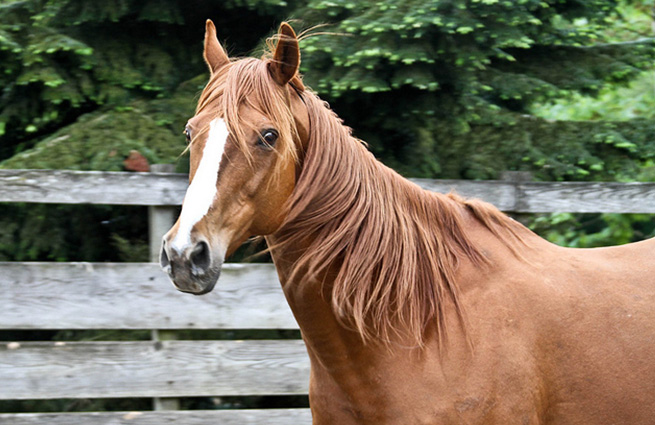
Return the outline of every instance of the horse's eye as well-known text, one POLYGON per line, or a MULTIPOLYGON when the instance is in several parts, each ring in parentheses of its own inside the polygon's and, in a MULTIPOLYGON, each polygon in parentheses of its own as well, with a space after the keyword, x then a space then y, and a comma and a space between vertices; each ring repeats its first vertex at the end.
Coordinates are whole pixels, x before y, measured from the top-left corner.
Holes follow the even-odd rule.
POLYGON ((273 147, 278 138, 278 134, 276 130, 272 129, 269 129, 262 131, 259 140, 258 144, 267 147, 273 147))
POLYGON ((191 135, 190 131, 188 127, 185 127, 184 132, 186 138, 186 142, 189 143, 191 142, 191 135))

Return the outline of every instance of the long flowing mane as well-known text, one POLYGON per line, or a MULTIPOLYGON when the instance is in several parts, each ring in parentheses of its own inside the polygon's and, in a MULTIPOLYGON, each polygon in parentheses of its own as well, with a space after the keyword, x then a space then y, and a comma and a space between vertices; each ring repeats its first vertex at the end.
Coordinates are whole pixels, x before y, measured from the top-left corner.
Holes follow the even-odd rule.
POLYGON ((366 339, 389 341, 392 333, 409 334, 420 344, 427 324, 436 319, 440 337, 444 330, 443 302, 445 297, 451 297, 461 315, 455 271, 463 257, 481 266, 488 261, 466 234, 463 211, 468 210, 486 227, 510 246, 521 239, 519 234, 521 226, 491 205, 477 200, 466 200, 454 194, 443 195, 426 191, 405 179, 375 159, 362 142, 353 137, 349 128, 312 92, 306 91, 302 94, 310 115, 310 138, 301 173, 291 200, 287 220, 281 231, 281 244, 292 245, 297 235, 313 235, 311 245, 295 265, 295 270, 318 276, 336 262, 341 265, 330 290, 332 307, 342 323, 355 329, 366 339))
POLYGON ((217 107, 216 112, 225 117, 231 132, 244 148, 243 129, 248 123, 241 122, 238 109, 243 102, 259 108, 279 126, 281 143, 275 146, 279 155, 297 158, 301 163, 301 171, 294 191, 288 203, 287 218, 276 235, 277 247, 292 249, 300 239, 311 235, 311 243, 295 264, 291 276, 301 273, 308 277, 319 277, 338 263, 338 274, 326 289, 335 313, 343 325, 358 331, 364 340, 390 341, 394 334, 409 336, 421 345, 426 326, 436 320, 439 337, 445 332, 444 300, 450 296, 459 314, 463 316, 455 274, 461 260, 466 259, 482 267, 488 262, 466 232, 465 211, 469 212, 513 250, 524 228, 491 205, 478 200, 466 200, 454 194, 444 195, 425 191, 378 161, 318 96, 308 89, 298 91, 306 106, 310 117, 310 135, 306 152, 300 153, 292 141, 296 134, 293 117, 285 92, 267 75, 267 60, 244 59, 232 63, 209 83, 199 102, 199 110, 217 107))

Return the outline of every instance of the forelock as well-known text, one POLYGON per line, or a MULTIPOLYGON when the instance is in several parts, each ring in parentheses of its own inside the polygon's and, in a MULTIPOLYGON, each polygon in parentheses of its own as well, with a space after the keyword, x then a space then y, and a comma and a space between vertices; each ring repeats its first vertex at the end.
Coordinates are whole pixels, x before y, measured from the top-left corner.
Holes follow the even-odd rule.
POLYGON ((242 111, 243 107, 251 108, 268 117, 275 124, 279 134, 279 141, 276 145, 277 153, 285 157, 291 156, 296 161, 297 154, 293 141, 297 134, 293 116, 290 108, 287 88, 281 89, 274 80, 270 77, 267 69, 270 59, 245 58, 230 63, 214 74, 201 94, 195 114, 208 113, 212 118, 221 117, 225 120, 230 134, 244 152, 249 153, 247 135, 250 130, 258 131, 254 123, 247 121, 242 111))

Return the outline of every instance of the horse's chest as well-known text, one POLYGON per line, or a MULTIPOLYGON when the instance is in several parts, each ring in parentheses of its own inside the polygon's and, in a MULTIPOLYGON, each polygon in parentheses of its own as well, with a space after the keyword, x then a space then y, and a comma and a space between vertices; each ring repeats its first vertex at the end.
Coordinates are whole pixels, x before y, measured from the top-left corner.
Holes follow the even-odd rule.
MULTIPOLYGON (((447 373, 439 368, 417 367, 405 368, 403 364, 390 365, 378 365, 379 371, 369 365, 355 368, 340 376, 330 376, 321 371, 313 373, 310 398, 315 424, 374 424, 379 425, 408 424, 443 425, 466 423, 472 425, 511 423, 537 425, 537 407, 534 402, 534 393, 529 385, 511 385, 511 392, 500 394, 508 388, 489 374, 485 375, 469 376, 465 373, 447 373)), ((505 378, 515 383, 522 381, 521 372, 505 378)))

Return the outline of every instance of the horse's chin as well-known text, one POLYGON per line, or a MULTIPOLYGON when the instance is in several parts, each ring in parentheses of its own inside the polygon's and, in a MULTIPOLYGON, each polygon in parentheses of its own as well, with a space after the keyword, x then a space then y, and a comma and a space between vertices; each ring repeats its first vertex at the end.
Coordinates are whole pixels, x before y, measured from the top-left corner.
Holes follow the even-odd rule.
POLYGON ((211 268, 201 274, 187 273, 184 274, 171 279, 175 287, 178 291, 195 295, 203 295, 212 291, 217 283, 220 276, 222 264, 211 268))

